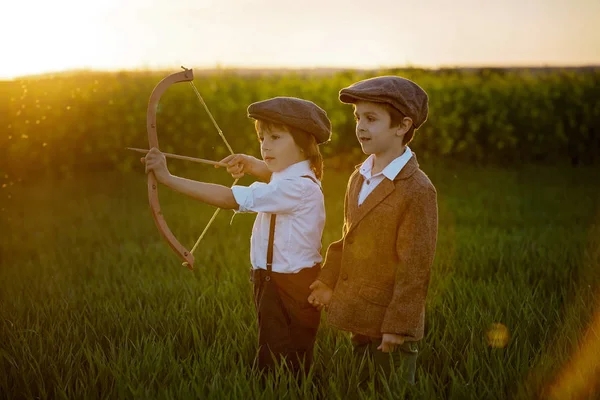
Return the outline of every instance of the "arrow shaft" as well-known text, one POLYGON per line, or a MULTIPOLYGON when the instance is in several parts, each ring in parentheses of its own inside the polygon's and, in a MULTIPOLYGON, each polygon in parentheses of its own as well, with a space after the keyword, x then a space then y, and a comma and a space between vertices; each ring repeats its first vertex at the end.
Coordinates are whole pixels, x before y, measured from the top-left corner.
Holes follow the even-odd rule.
MULTIPOLYGON (((175 154, 167 153, 162 153, 168 158, 178 159, 182 160, 213 165, 224 167, 228 167, 228 164, 220 162, 204 159, 185 156, 175 154)), ((127 147, 127 149, 141 153, 147 154, 149 150, 136 148, 127 147)))

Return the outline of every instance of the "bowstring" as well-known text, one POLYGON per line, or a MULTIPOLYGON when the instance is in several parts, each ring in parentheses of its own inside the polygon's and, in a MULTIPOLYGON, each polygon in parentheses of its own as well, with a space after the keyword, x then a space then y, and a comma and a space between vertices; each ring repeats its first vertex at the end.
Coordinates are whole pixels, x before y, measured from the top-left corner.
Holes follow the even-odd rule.
MULTIPOLYGON (((193 89, 198 99, 203 106, 205 110, 209 116, 213 124, 229 150, 230 154, 234 154, 232 147, 231 147, 206 104, 193 82, 194 81, 189 82, 193 89)), ((212 223, 215 219, 219 213, 221 209, 217 208, 198 239, 190 251, 192 255, 196 249, 208 230, 212 223)), ((235 179, 232 186, 236 185, 239 179, 235 179)))

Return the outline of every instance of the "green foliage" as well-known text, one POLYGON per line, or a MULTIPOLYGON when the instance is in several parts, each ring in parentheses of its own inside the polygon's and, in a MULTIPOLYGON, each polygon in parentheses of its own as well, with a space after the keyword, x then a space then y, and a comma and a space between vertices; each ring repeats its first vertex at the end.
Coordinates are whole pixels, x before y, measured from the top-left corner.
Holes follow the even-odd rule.
MULTIPOLYGON (((0 398, 257 398, 261 399, 348 398, 402 398, 403 391, 415 398, 486 399, 525 398, 552 398, 548 389, 578 350, 594 311, 594 300, 600 284, 600 194, 596 170, 588 168, 529 167, 521 169, 476 168, 430 163, 423 166, 438 189, 440 217, 439 238, 427 305, 425 338, 420 344, 416 386, 408 389, 396 379, 388 381, 376 394, 372 381, 367 389, 356 389, 356 362, 352 360, 349 338, 323 322, 318 335, 314 368, 308 380, 297 383, 283 370, 261 385, 252 366, 256 345, 256 325, 249 280, 249 237, 253 220, 252 214, 237 215, 230 226, 231 212, 221 212, 197 252, 194 273, 183 267, 156 230, 147 206, 145 177, 142 172, 87 175, 87 179, 16 183, 0 190, 0 361, 0 398), (510 335, 506 347, 491 348, 485 337, 492 323, 504 323, 510 335)), ((187 247, 191 245, 214 210, 166 190, 160 190, 161 205, 171 228, 187 247)), ((340 236, 344 188, 350 169, 340 173, 326 169, 324 186, 328 216, 323 241, 325 246, 340 236)), ((197 167, 183 175, 226 184, 232 183, 225 172, 197 167)))
MULTIPOLYGON (((354 162, 361 154, 354 137, 354 123, 350 107, 338 102, 338 90, 358 80, 382 74, 398 74, 417 81, 430 94, 430 112, 428 121, 418 132, 412 145, 416 152, 426 158, 454 159, 481 164, 561 163, 592 164, 600 161, 600 71, 596 69, 566 70, 445 70, 433 71, 410 69, 406 70, 346 71, 328 74, 284 72, 277 74, 244 74, 226 70, 210 73, 196 70, 195 84, 236 152, 257 154, 258 148, 251 121, 246 118, 246 108, 252 102, 275 96, 297 96, 311 100, 323 107, 331 118, 334 130, 331 142, 322 148, 326 158, 348 157, 347 163, 354 162)), ((0 82, 0 173, 25 179, 39 174, 61 176, 98 169, 129 171, 136 167, 137 156, 124 150, 126 146, 145 147, 147 143, 145 124, 147 102, 152 89, 167 73, 124 72, 116 73, 89 73, 50 76, 0 82)), ((228 152, 193 92, 186 83, 172 86, 161 100, 158 119, 159 138, 165 151, 218 160, 228 152)))

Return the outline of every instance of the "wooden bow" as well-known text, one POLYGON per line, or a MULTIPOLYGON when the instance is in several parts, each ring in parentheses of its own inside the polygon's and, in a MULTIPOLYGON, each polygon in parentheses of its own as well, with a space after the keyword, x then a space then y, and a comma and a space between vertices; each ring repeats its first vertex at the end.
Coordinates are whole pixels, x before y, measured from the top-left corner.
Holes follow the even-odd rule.
MULTIPOLYGON (((156 120, 158 107, 160 98, 167 88, 173 84, 181 82, 190 82, 198 98, 210 117, 217 130, 232 155, 233 151, 192 81, 194 77, 193 70, 184 68, 184 71, 172 74, 161 80, 153 90, 149 100, 147 112, 147 128, 149 144, 149 148, 155 147, 159 149, 156 120)), ((193 271, 194 258, 193 253, 221 209, 217 209, 204 229, 201 235, 192 249, 188 251, 177 239, 171 231, 168 226, 161 211, 158 196, 158 187, 156 178, 153 172, 148 173, 148 194, 151 211, 157 227, 163 237, 183 261, 183 265, 193 271)), ((233 184, 234 186, 238 180, 236 179, 233 184)))

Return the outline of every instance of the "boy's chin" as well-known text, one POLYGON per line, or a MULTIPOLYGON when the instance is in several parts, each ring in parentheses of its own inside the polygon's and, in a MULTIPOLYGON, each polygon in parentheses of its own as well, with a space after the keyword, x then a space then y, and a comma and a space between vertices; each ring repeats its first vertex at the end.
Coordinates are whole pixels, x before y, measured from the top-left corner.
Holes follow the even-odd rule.
POLYGON ((375 153, 367 146, 365 146, 361 145, 361 148, 362 152, 366 155, 370 155, 375 153))
POLYGON ((281 165, 277 163, 273 164, 274 163, 267 163, 267 167, 271 173, 278 172, 282 171, 288 167, 288 165, 281 165))

